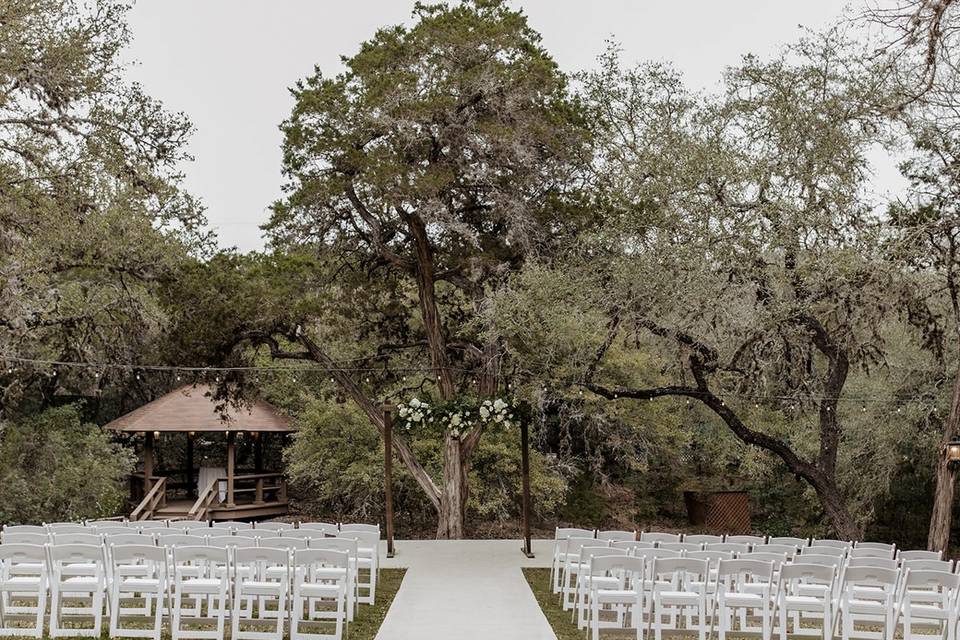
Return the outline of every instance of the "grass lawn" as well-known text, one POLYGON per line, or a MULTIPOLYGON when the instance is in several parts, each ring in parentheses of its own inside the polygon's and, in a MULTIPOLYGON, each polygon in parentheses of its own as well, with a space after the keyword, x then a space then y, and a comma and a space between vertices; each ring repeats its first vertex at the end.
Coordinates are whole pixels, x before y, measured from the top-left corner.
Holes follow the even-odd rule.
MULTIPOLYGON (((377 584, 376 602, 375 606, 361 605, 357 608, 354 621, 349 627, 349 640, 373 640, 377 633, 398 591, 406 571, 404 568, 381 569, 379 580, 377 584)), ((103 631, 101 638, 105 640, 109 639, 109 619, 105 616, 103 622, 103 631)), ((23 640, 23 636, 4 636, 0 633, 0 640, 23 640)), ((226 636, 229 637, 230 624, 228 620, 226 627, 226 636)), ((165 629, 162 635, 166 638, 170 638, 169 631, 165 629)), ((44 640, 49 638, 45 635, 44 640)))
POLYGON ((523 568, 523 573, 543 612, 554 632, 559 640, 584 640, 584 630, 578 630, 576 624, 571 619, 571 611, 563 611, 559 601, 559 596, 553 593, 550 582, 550 568, 523 568))

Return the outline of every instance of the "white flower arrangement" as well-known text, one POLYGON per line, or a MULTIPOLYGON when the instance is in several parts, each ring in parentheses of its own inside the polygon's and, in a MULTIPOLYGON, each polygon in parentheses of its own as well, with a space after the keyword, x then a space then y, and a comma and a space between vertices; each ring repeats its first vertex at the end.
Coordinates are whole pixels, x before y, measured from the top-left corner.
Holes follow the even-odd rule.
POLYGON ((400 421, 400 428, 407 432, 428 427, 457 438, 478 426, 499 426, 509 430, 516 425, 514 406, 502 398, 484 400, 478 405, 463 401, 434 405, 414 397, 407 402, 396 405, 400 421))

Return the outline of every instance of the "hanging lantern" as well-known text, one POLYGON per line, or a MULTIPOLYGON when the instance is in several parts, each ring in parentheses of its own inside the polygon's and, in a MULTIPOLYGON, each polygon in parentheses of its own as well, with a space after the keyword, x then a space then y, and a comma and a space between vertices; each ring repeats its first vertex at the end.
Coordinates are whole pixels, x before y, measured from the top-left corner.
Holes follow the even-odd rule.
POLYGON ((946 459, 949 470, 957 470, 960 466, 960 437, 954 436, 947 445, 946 450, 946 459))

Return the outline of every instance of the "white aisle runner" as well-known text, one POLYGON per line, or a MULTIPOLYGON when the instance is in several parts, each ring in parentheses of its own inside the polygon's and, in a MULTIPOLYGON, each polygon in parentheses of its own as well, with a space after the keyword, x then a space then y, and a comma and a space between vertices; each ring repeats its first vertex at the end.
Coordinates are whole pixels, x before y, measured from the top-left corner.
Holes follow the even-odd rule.
POLYGON ((407 567, 406 575, 377 636, 377 640, 516 640, 557 640, 521 572, 521 567, 549 567, 552 540, 534 540, 535 559, 528 559, 520 552, 520 542, 512 540, 429 541, 396 541, 397 556, 384 562, 384 567, 407 567))

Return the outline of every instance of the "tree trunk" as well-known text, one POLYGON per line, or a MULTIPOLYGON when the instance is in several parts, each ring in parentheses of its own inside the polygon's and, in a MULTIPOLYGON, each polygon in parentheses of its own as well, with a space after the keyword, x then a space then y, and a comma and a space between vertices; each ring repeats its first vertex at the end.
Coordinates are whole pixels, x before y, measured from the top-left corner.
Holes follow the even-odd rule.
POLYGON ((956 473, 947 467, 946 453, 947 445, 958 433, 958 422, 960 422, 960 367, 955 376, 951 400, 951 406, 943 428, 936 475, 937 479, 933 502, 933 507, 928 535, 928 550, 940 550, 946 552, 949 544, 953 505, 956 473))
POLYGON ((833 479, 823 478, 808 478, 818 497, 828 518, 833 526, 836 537, 842 540, 859 540, 861 536, 861 530, 857 525, 833 479))
POLYGON ((464 535, 464 520, 467 490, 466 475, 466 465, 461 450, 461 443, 459 439, 447 434, 444 439, 444 449, 443 486, 441 492, 437 532, 436 539, 461 539, 464 535))

